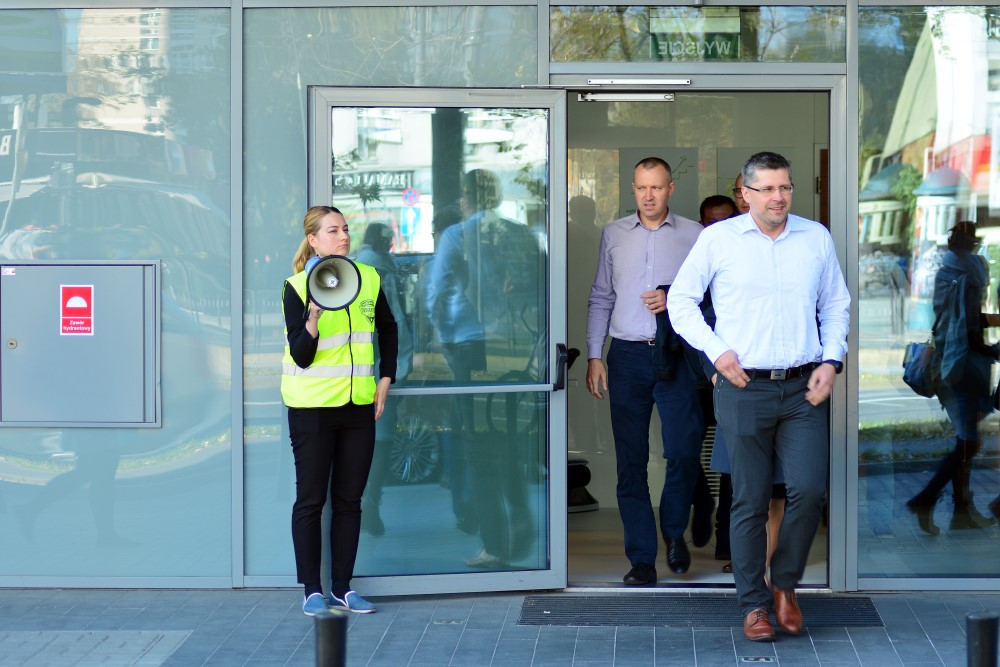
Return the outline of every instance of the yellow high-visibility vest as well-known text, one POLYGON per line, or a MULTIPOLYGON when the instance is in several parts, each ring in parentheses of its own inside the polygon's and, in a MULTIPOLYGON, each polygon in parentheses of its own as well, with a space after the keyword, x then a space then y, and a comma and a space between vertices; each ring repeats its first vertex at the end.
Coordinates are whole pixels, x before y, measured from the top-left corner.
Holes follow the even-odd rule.
MULTIPOLYGON (((292 358, 285 329, 285 345, 282 363, 281 391, 284 403, 289 407, 337 407, 352 402, 360 405, 373 403, 376 387, 373 340, 375 328, 374 321, 375 305, 380 287, 380 277, 372 266, 356 263, 361 275, 360 293, 346 309, 323 311, 318 320, 318 346, 312 365, 301 369, 292 358)), ((306 304, 307 272, 302 271, 286 280, 306 304)))

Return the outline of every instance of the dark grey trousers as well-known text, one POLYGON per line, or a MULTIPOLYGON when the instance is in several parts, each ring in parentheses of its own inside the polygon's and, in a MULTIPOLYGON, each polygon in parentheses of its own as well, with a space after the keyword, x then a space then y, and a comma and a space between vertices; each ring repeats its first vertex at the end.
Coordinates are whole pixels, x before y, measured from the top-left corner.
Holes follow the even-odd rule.
POLYGON ((821 515, 826 492, 829 461, 829 422, 828 401, 815 408, 804 399, 809 375, 785 381, 753 380, 743 389, 737 388, 720 376, 714 391, 716 419, 723 432, 732 470, 733 498, 730 535, 734 574, 739 606, 744 614, 758 607, 771 608, 772 599, 764 580, 766 555, 766 522, 772 487, 772 460, 777 457, 788 491, 785 511, 775 551, 771 560, 771 583, 781 589, 793 589, 801 579, 821 515))

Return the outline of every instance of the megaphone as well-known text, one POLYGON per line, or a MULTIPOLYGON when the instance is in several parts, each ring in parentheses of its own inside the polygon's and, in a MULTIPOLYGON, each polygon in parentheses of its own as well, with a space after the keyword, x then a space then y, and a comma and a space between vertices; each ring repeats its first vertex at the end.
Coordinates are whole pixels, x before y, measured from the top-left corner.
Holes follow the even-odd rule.
POLYGON ((361 274, 356 264, 346 256, 331 255, 324 257, 313 257, 306 263, 307 279, 307 298, 320 308, 326 310, 337 310, 347 308, 358 296, 361 286, 361 274))

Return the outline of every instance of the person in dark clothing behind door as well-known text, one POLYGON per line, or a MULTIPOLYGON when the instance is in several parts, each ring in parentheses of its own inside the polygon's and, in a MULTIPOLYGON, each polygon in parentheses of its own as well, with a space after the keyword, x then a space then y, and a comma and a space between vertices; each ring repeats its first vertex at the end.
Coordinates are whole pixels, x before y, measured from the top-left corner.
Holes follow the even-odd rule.
POLYGON ((694 488, 700 469, 699 456, 704 426, 693 372, 687 363, 676 363, 672 379, 659 379, 653 369, 657 330, 656 315, 665 311, 666 293, 657 286, 671 284, 677 271, 702 229, 701 225, 669 210, 668 203, 674 188, 670 166, 660 158, 652 157, 641 160, 634 168, 632 185, 638 212, 607 224, 602 233, 597 271, 589 297, 587 336, 588 357, 587 390, 600 400, 608 391, 617 463, 617 498, 624 529, 625 551, 632 567, 622 580, 629 585, 655 585, 658 538, 648 484, 649 426, 654 403, 661 418, 663 455, 667 460, 666 476, 659 503, 659 525, 666 544, 668 566, 675 573, 686 572, 691 562, 684 535, 688 526, 694 488), (611 337, 607 369, 602 361, 603 345, 609 333, 611 337))
POLYGON ((933 305, 937 321, 934 331, 935 347, 946 357, 957 347, 965 352, 956 360, 963 370, 953 378, 943 378, 938 390, 938 398, 956 429, 956 446, 941 462, 937 470, 924 489, 907 502, 907 506, 917 517, 921 529, 934 536, 940 532, 933 520, 934 509, 942 490, 949 481, 952 485, 954 509, 949 529, 975 529, 992 525, 994 520, 978 512, 973 502, 970 487, 971 463, 981 446, 978 425, 985 415, 992 412, 990 392, 991 366, 1000 356, 1000 344, 987 345, 984 341, 983 327, 998 323, 998 316, 981 313, 981 309, 989 282, 988 268, 981 256, 973 253, 979 242, 976 236, 976 224, 964 220, 951 229, 941 267, 936 274, 933 305), (964 326, 958 321, 959 328, 966 332, 966 340, 954 341, 948 338, 949 326, 956 314, 964 318, 964 326))
POLYGON ((770 568, 776 621, 788 633, 799 634, 804 624, 794 591, 802 576, 824 506, 829 462, 829 408, 827 402, 847 348, 850 298, 829 232, 821 224, 790 214, 793 187, 790 163, 777 153, 765 152, 752 155, 743 167, 743 192, 751 212, 707 227, 682 265, 671 288, 668 308, 675 330, 696 348, 704 351, 718 371, 714 394, 717 418, 724 433, 733 476, 731 545, 738 603, 744 616, 744 636, 753 641, 772 641, 776 634, 768 616, 773 596, 765 582, 766 524, 775 458, 779 458, 788 491, 785 514, 770 568), (709 288, 716 317, 715 331, 707 324, 700 306, 709 288))
POLYGON ((374 267, 357 263, 361 275, 359 294, 349 306, 339 310, 323 310, 307 298, 307 262, 330 255, 348 255, 351 239, 345 217, 335 207, 319 206, 308 209, 303 224, 305 236, 293 259, 294 275, 285 280, 282 303, 287 341, 282 361, 281 393, 286 406, 296 474, 296 497, 292 514, 292 534, 298 582, 304 585, 303 612, 310 617, 333 606, 357 613, 373 613, 376 607, 350 588, 360 535, 362 497, 373 459, 376 420, 381 417, 396 372, 397 326, 374 267), (332 505, 330 535, 332 573, 328 600, 323 597, 321 574, 321 514, 329 491, 332 505), (372 339, 377 331, 380 357, 377 380, 372 339))

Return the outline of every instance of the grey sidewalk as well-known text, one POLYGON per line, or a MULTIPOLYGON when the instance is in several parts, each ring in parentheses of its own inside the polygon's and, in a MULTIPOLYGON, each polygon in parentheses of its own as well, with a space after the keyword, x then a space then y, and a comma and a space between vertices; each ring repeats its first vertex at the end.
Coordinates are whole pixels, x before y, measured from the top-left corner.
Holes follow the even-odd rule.
MULTIPOLYGON (((796 638, 780 634, 774 645, 745 642, 740 628, 524 626, 517 624, 525 594, 494 594, 377 599, 378 614, 349 616, 348 655, 349 665, 424 666, 547 666, 720 665, 773 664, 787 667, 856 665, 893 666, 966 665, 965 615, 982 609, 1000 611, 1000 593, 930 593, 870 594, 885 627, 817 627, 796 638)), ((314 665, 314 621, 301 614, 298 590, 27 590, 1 589, 0 594, 0 665, 36 666, 95 665, 249 665, 314 665)))

